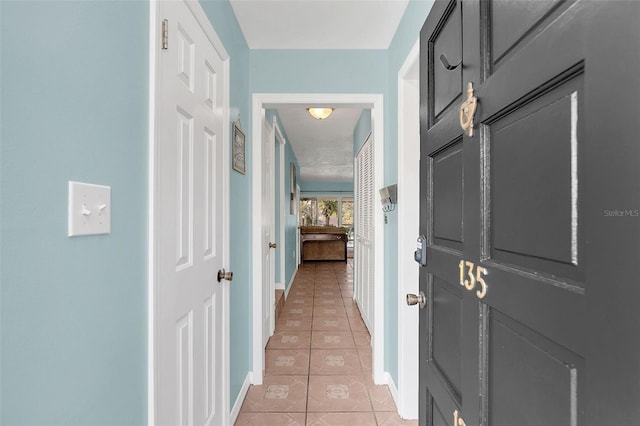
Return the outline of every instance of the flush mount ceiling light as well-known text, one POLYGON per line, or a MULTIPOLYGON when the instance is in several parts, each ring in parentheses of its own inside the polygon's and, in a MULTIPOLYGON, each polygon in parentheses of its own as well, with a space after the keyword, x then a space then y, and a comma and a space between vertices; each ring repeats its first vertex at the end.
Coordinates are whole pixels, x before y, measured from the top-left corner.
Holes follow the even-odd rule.
POLYGON ((322 120, 328 118, 334 110, 334 108, 325 108, 313 107, 311 108, 307 108, 307 110, 311 116, 315 118, 315 119, 322 120))

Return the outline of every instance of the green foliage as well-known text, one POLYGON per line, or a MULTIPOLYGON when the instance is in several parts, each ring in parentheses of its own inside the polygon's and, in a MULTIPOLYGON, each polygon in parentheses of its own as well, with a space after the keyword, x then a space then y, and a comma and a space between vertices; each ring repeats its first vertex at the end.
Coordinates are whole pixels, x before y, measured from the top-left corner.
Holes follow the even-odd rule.
POLYGON ((329 225, 330 216, 337 215, 338 209, 338 200, 328 200, 322 199, 318 201, 319 213, 323 216, 325 216, 326 220, 325 225, 329 225))

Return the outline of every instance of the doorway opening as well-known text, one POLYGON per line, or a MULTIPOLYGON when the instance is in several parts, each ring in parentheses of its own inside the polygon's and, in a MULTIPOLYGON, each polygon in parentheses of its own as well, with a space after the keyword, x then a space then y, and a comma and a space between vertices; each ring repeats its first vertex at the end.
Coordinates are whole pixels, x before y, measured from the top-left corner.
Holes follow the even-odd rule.
MULTIPOLYGON (((254 94, 252 101, 252 133, 253 146, 252 150, 253 162, 252 201, 254 211, 262 211, 263 205, 261 189, 264 185, 263 178, 263 118, 265 109, 287 106, 296 106, 307 105, 311 103, 371 109, 373 133, 377 135, 374 186, 378 188, 383 186, 383 137, 384 133, 383 122, 383 96, 378 94, 254 94)), ((372 376, 376 384, 386 383, 384 372, 384 320, 383 303, 384 287, 383 278, 384 274, 383 231, 375 233, 375 260, 373 313, 375 313, 372 323, 372 345, 373 361, 372 376)), ((264 303, 264 297, 268 297, 261 279, 254 279, 253 288, 253 331, 253 364, 252 385, 262 384, 265 364, 264 359, 265 354, 262 322, 264 303)), ((253 231, 252 254, 255 259, 262 259, 263 246, 261 233, 253 231)), ((382 230, 384 225, 382 210, 374 209, 373 219, 375 228, 382 230)), ((263 261, 255 261, 253 265, 253 277, 263 277, 263 261)), ((255 231, 262 228, 262 215, 254 215, 252 226, 255 231)))

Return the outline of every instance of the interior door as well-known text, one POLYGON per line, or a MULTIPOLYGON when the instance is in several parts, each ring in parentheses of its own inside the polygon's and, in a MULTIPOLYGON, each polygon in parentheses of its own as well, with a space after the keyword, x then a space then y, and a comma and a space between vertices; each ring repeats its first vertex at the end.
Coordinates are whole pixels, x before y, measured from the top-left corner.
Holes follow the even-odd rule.
POLYGON ((156 425, 219 425, 226 421, 228 408, 225 404, 228 389, 224 379, 225 329, 225 288, 217 279, 217 271, 223 267, 223 185, 223 143, 224 113, 223 104, 223 61, 187 5, 181 1, 159 3, 159 17, 168 21, 168 48, 158 52, 159 58, 156 166, 156 248, 157 252, 156 289, 156 425))
POLYGON ((363 320, 371 335, 373 335, 374 283, 374 215, 373 209, 374 197, 374 141, 371 133, 358 152, 355 161, 356 165, 355 206, 356 211, 354 261, 355 278, 354 283, 354 297, 359 307, 363 320))
POLYGON ((274 138, 273 129, 268 129, 265 121, 263 118, 263 154, 262 158, 263 162, 262 167, 263 172, 262 187, 262 243, 263 253, 262 264, 263 302, 263 316, 262 320, 263 328, 263 346, 266 346, 268 339, 272 335, 275 328, 274 307, 275 294, 274 277, 274 268, 275 262, 272 238, 274 226, 274 216, 275 212, 274 199, 274 183, 273 179, 274 173, 274 138))
POLYGON ((640 321, 637 308, 627 301, 630 294, 637 298, 638 259, 640 242, 639 149, 636 132, 625 117, 638 116, 638 103, 626 92, 640 93, 638 52, 640 45, 638 2, 548 1, 532 0, 468 2, 436 1, 421 33, 421 116, 421 232, 428 236, 427 266, 421 269, 420 286, 428 301, 420 316, 421 423, 431 425, 597 425, 638 422, 640 389, 637 379, 640 351, 638 340, 625 337, 640 321), (468 120, 469 114, 460 112, 461 103, 475 96, 478 102, 472 129, 463 130, 459 122, 468 120), (614 58, 632 58, 623 65, 615 65, 614 58))

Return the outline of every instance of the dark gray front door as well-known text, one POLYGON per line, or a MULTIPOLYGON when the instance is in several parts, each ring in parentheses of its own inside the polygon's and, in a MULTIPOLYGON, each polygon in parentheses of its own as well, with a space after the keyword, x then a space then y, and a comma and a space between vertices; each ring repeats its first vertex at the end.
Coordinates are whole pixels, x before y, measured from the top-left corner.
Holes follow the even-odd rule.
POLYGON ((480 1, 436 1, 421 33, 421 232, 428 237, 427 268, 421 268, 420 286, 429 301, 421 313, 421 424, 435 425, 556 426, 640 424, 640 172, 640 2, 509 0, 480 1), (460 106, 468 97, 469 82, 478 103, 471 137, 460 125, 460 106))

